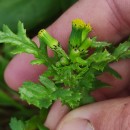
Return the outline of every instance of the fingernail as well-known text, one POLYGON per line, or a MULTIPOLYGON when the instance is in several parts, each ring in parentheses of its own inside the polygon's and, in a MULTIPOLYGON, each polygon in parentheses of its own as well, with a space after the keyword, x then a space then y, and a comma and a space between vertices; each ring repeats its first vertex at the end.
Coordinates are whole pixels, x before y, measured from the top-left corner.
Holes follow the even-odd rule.
POLYGON ((74 119, 69 121, 68 121, 64 123, 65 124, 61 126, 60 129, 61 130, 95 130, 92 124, 89 120, 85 119, 74 119))

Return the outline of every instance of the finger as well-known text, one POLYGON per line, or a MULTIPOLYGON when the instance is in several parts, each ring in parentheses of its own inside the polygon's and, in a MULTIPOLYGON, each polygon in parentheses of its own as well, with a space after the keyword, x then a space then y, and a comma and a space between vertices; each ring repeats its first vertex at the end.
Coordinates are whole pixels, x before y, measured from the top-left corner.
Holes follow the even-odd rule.
POLYGON ((130 69, 129 70, 130 60, 128 59, 126 60, 122 60, 115 63, 112 63, 110 66, 119 73, 122 78, 120 79, 115 78, 115 77, 108 73, 104 73, 100 76, 98 78, 104 82, 110 85, 110 87, 104 88, 99 89, 93 92, 92 95, 97 99, 95 100, 99 101, 107 99, 116 97, 120 96, 120 93, 124 92, 122 91, 126 91, 128 92, 124 95, 122 96, 128 96, 128 94, 130 91, 128 88, 129 88, 129 83, 130 85, 129 81, 130 69))
POLYGON ((48 115, 44 125, 50 128, 50 130, 54 130, 57 126, 63 117, 69 112, 69 108, 65 105, 63 105, 60 101, 56 101, 52 106, 50 111, 48 115))
MULTIPOLYGON (((84 20, 86 22, 90 22, 92 25, 94 31, 93 31, 91 35, 94 36, 94 35, 98 36, 99 39, 114 42, 118 42, 129 34, 130 26, 129 27, 130 19, 128 16, 125 18, 122 16, 125 12, 126 15, 126 11, 129 11, 128 4, 129 0, 125 0, 125 4, 121 4, 117 2, 113 2, 113 0, 99 0, 101 1, 93 0, 80 0, 60 17, 57 21, 48 28, 48 31, 56 38, 61 42, 64 47, 65 47, 71 30, 71 23, 72 19, 76 18, 80 18, 84 20), (120 14, 122 14, 122 15, 118 15, 118 9, 120 14), (124 8, 120 8, 120 6, 124 6, 124 8)), ((16 89, 26 80, 37 80, 38 76, 41 72, 45 70, 45 68, 41 67, 36 67, 36 71, 34 70, 35 68, 34 66, 29 65, 30 59, 31 61, 31 56, 29 55, 22 54, 17 56, 9 63, 9 64, 5 71, 5 79, 7 83, 11 88, 16 89)))
MULTIPOLYGON (((32 81, 37 82, 38 80, 39 75, 41 75, 45 69, 46 67, 42 65, 31 65, 30 62, 35 59, 34 58, 33 55, 29 54, 27 54, 23 53, 23 54, 16 55, 8 65, 4 73, 5 80, 6 82, 12 89, 17 90, 21 86, 24 81, 32 81)), ((35 40, 38 44, 38 41, 35 37, 34 42, 35 40)))
POLYGON ((130 98, 124 98, 120 99, 110 100, 106 101, 97 103, 90 105, 85 106, 72 111, 63 118, 56 130, 129 130, 130 126, 130 98))

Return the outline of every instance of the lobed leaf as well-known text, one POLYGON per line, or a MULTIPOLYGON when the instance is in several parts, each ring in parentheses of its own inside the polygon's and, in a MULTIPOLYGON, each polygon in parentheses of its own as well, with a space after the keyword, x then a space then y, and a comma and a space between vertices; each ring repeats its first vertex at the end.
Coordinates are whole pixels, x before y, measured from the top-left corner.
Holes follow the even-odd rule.
POLYGON ((122 43, 117 47, 115 49, 113 52, 113 56, 115 56, 118 61, 121 57, 121 59, 128 58, 130 57, 130 49, 129 51, 130 47, 130 41, 124 41, 126 42, 122 43))
POLYGON ((11 118, 11 121, 9 125, 10 125, 11 130, 24 130, 25 129, 25 125, 23 121, 19 120, 18 120, 15 118, 11 118))

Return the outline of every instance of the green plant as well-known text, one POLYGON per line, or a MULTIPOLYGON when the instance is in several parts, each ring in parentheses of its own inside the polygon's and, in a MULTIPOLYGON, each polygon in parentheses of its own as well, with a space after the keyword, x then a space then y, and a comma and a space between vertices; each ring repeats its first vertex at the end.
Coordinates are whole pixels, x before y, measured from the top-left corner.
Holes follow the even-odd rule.
POLYGON ((50 106, 58 99, 64 104, 65 104, 72 109, 74 109, 85 104, 91 103, 95 101, 93 97, 91 96, 91 92, 99 88, 108 86, 108 84, 102 82, 95 77, 100 76, 103 72, 107 72, 118 78, 122 78, 119 74, 108 65, 109 63, 118 61, 119 59, 130 58, 130 42, 129 40, 122 43, 117 47, 115 47, 111 44, 106 42, 101 42, 97 41, 96 37, 91 38, 87 36, 92 31, 92 27, 88 24, 84 23, 81 19, 77 19, 72 21, 72 31, 69 39, 68 52, 66 53, 62 48, 60 43, 54 38, 45 30, 43 29, 39 31, 38 36, 40 42, 40 46, 38 46, 31 40, 26 36, 26 31, 23 26, 21 22, 18 23, 18 31, 15 35, 5 24, 3 27, 3 31, 0 32, 0 43, 6 43, 16 47, 14 51, 12 51, 13 54, 26 53, 33 54, 36 59, 30 62, 34 65, 37 64, 43 64, 48 67, 46 71, 39 78, 39 83, 28 82, 24 82, 22 86, 20 87, 19 91, 21 99, 26 100, 30 104, 32 104, 40 109, 39 115, 34 116, 27 121, 18 120, 12 117, 10 125, 12 130, 37 130, 35 129, 44 130, 48 130, 42 124, 46 117, 50 106), (47 46, 54 52, 54 56, 49 57, 47 51, 47 46), (93 54, 90 54, 89 51, 90 48, 94 50, 93 54), (36 121, 39 120, 39 122, 36 121))

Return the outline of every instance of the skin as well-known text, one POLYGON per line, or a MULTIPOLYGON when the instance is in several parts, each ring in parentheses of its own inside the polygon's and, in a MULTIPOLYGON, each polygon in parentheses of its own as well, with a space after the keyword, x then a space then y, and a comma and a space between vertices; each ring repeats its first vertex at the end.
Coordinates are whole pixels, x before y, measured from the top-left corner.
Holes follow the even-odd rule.
MULTIPOLYGON (((79 129, 82 130, 86 130, 90 123, 91 123, 96 130, 128 130, 130 127, 130 85, 129 79, 130 71, 129 67, 130 65, 130 59, 117 62, 110 65, 121 75, 123 79, 121 80, 116 79, 107 74, 104 74, 98 78, 102 79, 101 80, 106 82, 113 86, 112 88, 106 88, 98 90, 92 93, 98 102, 93 104, 84 106, 70 112, 66 106, 62 106, 60 102, 58 101, 53 105, 51 110, 45 123, 51 130, 75 130, 79 129)), ((103 40, 117 44, 125 38, 130 34, 130 0, 80 0, 68 10, 58 19, 51 25, 47 29, 52 35, 62 43, 63 47, 66 48, 66 44, 71 30, 71 21, 75 18, 80 18, 87 22, 91 23, 92 27, 93 27, 93 31, 90 36, 97 36, 99 40, 103 40)), ((42 73, 46 68, 43 66, 32 66, 28 63, 34 58, 30 55, 22 54, 14 57, 14 59, 10 62, 5 71, 5 79, 8 85, 13 89, 17 90, 22 83, 27 80, 37 81, 38 75, 42 73)), ((37 38, 33 39, 38 43, 37 38)))

